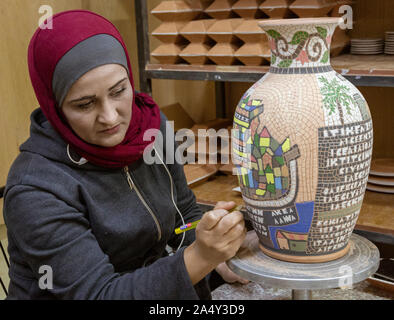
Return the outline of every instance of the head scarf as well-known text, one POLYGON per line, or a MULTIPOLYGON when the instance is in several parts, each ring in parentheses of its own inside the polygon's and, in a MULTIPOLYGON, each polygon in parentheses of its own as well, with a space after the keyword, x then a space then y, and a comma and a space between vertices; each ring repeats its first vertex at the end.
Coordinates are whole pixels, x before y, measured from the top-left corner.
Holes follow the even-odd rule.
POLYGON ((52 17, 52 29, 38 28, 30 42, 28 50, 28 62, 30 78, 38 101, 45 116, 54 128, 66 142, 80 155, 95 165, 111 168, 120 168, 130 164, 141 158, 145 149, 152 146, 154 137, 149 141, 143 141, 143 135, 147 129, 160 129, 160 109, 150 96, 142 93, 133 95, 133 100, 131 104, 132 116, 125 138, 120 144, 113 147, 102 147, 85 142, 71 129, 58 106, 52 85, 53 76, 58 62, 73 48, 82 42, 97 35, 104 34, 112 36, 122 45, 126 56, 130 82, 134 91, 134 84, 129 56, 121 35, 112 23, 98 14, 84 10, 72 10, 59 13, 52 17))
POLYGON ((57 63, 52 79, 52 89, 59 107, 61 107, 68 92, 74 83, 87 72, 99 66, 107 64, 118 64, 122 66, 126 69, 128 76, 131 76, 128 68, 126 55, 122 46, 115 38, 107 34, 100 34, 91 37, 79 43, 67 52, 57 63))

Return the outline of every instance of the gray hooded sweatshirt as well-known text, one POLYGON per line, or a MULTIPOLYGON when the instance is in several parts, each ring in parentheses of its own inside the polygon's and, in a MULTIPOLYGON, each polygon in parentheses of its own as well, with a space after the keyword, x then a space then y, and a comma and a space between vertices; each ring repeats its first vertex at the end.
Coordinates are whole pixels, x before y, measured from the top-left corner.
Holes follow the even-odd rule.
MULTIPOLYGON (((107 169, 88 163, 79 166, 70 161, 66 151, 67 145, 47 120, 39 108, 32 112, 30 137, 20 148, 20 153, 12 165, 8 176, 4 198, 4 217, 7 227, 11 265, 9 270, 10 282, 8 299, 205 299, 211 298, 206 277, 193 287, 185 266, 183 256, 184 248, 195 239, 195 231, 186 232, 184 246, 171 256, 167 255, 166 244, 176 248, 183 236, 174 234, 174 229, 182 224, 171 197, 171 180, 163 164, 146 164, 142 159, 128 166, 130 180, 125 169, 107 169)), ((182 164, 167 165, 173 181, 175 202, 187 223, 201 218, 202 213, 196 203, 194 194, 187 185, 182 164)), ((165 116, 161 114, 161 131, 165 140, 165 116)), ((79 156, 71 151, 72 158, 79 161, 79 156)))

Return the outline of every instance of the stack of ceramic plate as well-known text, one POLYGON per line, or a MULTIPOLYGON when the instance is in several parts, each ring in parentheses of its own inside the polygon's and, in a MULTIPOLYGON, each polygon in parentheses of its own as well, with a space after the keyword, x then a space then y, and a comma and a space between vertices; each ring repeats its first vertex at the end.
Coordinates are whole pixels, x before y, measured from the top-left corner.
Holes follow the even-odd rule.
POLYGON ((394 54, 394 31, 387 31, 385 34, 385 54, 394 54))
POLYGON ((357 39, 351 39, 351 54, 373 55, 378 54, 382 54, 384 50, 384 43, 383 39, 364 38, 361 38, 357 39))
POLYGON ((368 179, 367 190, 378 192, 386 193, 390 193, 394 194, 394 159, 387 158, 383 159, 378 159, 372 160, 371 165, 370 173, 368 179))

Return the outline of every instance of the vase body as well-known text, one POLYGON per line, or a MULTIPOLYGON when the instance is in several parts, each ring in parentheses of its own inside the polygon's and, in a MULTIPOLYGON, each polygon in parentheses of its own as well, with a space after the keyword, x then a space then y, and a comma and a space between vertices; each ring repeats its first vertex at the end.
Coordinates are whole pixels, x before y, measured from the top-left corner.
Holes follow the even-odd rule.
POLYGON ((235 111, 233 137, 233 157, 243 198, 248 215, 259 238, 260 247, 264 253, 281 260, 304 263, 323 262, 339 258, 349 251, 349 239, 357 220, 365 191, 371 161, 373 136, 371 115, 366 101, 356 87, 332 69, 329 55, 332 36, 341 18, 307 18, 263 21, 260 25, 268 35, 271 49, 271 69, 243 95, 235 111))

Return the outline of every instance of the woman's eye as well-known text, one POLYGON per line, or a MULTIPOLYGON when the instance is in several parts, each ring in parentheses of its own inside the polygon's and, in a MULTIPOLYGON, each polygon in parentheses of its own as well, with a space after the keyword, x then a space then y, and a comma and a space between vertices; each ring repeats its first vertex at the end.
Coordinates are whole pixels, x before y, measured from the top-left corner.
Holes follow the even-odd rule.
POLYGON ((125 88, 123 88, 113 93, 113 97, 114 96, 120 95, 124 90, 125 92, 125 88))
POLYGON ((92 103, 92 101, 89 102, 85 104, 81 104, 77 106, 82 109, 87 109, 92 103))

